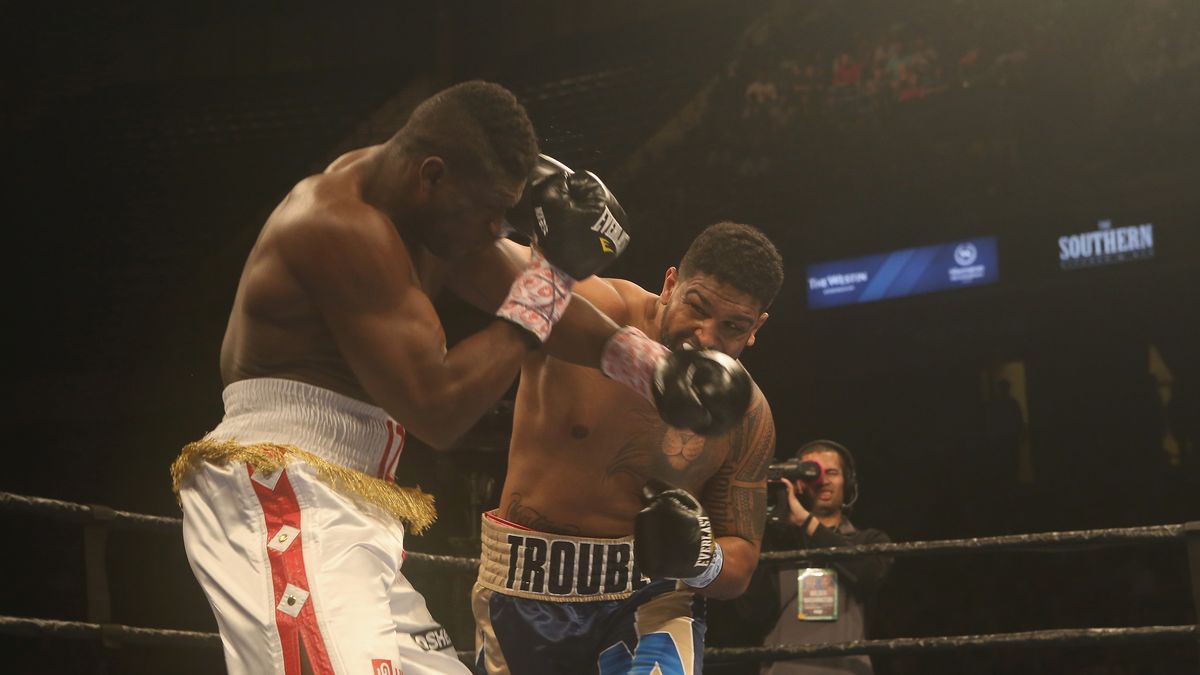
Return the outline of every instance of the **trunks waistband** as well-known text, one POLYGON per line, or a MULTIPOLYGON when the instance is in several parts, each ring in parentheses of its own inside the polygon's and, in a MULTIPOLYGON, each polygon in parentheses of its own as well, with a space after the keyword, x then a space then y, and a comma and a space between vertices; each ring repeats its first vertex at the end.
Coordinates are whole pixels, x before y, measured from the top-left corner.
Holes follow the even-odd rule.
POLYGON ((650 579, 641 574, 633 558, 633 537, 615 538, 582 537, 538 532, 505 521, 487 512, 482 517, 482 546, 478 584, 501 594, 539 600, 565 602, 619 600, 650 584, 650 579))
POLYGON ((232 383, 223 390, 224 418, 204 439, 218 442, 232 441, 244 444, 270 443, 296 446, 337 465, 391 481, 405 441, 405 430, 381 408, 308 383, 278 378, 253 378, 232 383))

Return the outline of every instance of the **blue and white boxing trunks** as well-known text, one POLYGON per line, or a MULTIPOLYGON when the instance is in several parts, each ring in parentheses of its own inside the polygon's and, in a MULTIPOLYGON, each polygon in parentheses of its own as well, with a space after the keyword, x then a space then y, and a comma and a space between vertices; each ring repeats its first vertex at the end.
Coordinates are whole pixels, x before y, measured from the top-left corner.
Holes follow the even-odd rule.
POLYGON ((652 581, 643 576, 633 560, 633 537, 615 539, 582 537, 538 532, 503 520, 491 513, 483 516, 480 572, 471 597, 476 626, 476 673, 491 675, 543 675, 553 673, 612 675, 661 673, 665 675, 700 675, 702 670, 705 600, 681 582, 668 579, 652 581))

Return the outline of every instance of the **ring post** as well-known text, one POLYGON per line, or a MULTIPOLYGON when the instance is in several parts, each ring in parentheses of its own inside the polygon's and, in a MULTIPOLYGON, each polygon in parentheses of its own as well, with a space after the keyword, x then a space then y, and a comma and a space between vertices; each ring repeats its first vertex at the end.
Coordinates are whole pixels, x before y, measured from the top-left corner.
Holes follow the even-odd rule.
MULTIPOLYGON (((1184 524, 1184 533, 1189 565, 1190 581, 1193 603, 1194 615, 1198 628, 1198 635, 1200 635, 1200 521, 1192 521, 1184 524)), ((1200 638, 1196 643, 1200 648, 1200 638)))
MULTIPOLYGON (((84 555, 88 621, 103 626, 111 623, 111 604, 106 566, 106 547, 110 524, 115 518, 115 511, 107 506, 97 505, 89 505, 88 512, 90 517, 84 528, 84 555)), ((102 631, 104 648, 114 648, 119 644, 102 631)))

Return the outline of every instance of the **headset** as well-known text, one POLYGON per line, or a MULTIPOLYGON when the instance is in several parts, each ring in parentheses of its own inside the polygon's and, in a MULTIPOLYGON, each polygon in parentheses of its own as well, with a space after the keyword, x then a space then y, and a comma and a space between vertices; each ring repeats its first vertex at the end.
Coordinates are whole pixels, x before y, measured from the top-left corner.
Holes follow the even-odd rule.
MULTIPOLYGON (((818 439, 805 444, 795 451, 794 455, 797 459, 807 452, 819 448, 831 449, 839 454, 842 461, 844 477, 844 503, 842 508, 844 512, 849 512, 858 498, 859 493, 856 468, 853 456, 848 448, 837 442, 826 439, 818 439)), ((805 508, 811 508, 811 501, 807 500, 807 494, 801 494, 801 498, 805 500, 805 508)))

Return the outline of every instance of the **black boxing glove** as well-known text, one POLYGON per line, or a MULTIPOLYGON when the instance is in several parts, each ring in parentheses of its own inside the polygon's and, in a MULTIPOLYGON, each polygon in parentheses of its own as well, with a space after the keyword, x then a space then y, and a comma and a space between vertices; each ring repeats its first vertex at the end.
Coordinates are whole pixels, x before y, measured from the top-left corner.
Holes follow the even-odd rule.
POLYGON ((674 353, 633 326, 625 326, 608 339, 601 356, 601 370, 605 375, 628 386, 655 403, 661 418, 670 425, 709 436, 725 433, 741 420, 749 406, 752 384, 749 375, 737 360, 714 350, 682 350, 674 353))
POLYGON ((519 203, 507 212, 506 219, 510 226, 530 239, 542 253, 550 264, 576 280, 596 274, 618 257, 628 244, 627 215, 616 199, 600 179, 590 172, 576 173, 550 157, 541 155, 519 203))
POLYGON ((675 488, 660 480, 652 478, 644 485, 642 493, 644 507, 635 518, 634 558, 640 570, 651 578, 680 579, 693 588, 703 588, 711 584, 719 575, 723 565, 723 551, 713 535, 710 521, 697 499, 686 490, 675 488))
POLYGON ((690 429, 702 435, 711 436, 723 434, 741 420, 749 406, 751 394, 751 380, 745 369, 736 359, 715 350, 684 350, 672 353, 657 365, 651 385, 651 391, 661 417, 671 426, 690 429))
POLYGON ((507 211, 505 221, 513 230, 519 233, 532 243, 536 243, 542 233, 535 211, 536 207, 540 206, 539 196, 549 180, 553 178, 572 175, 574 171, 557 160, 546 155, 539 154, 534 168, 527 180, 525 188, 518 203, 507 211))
MULTIPOLYGON (((496 315, 528 333, 531 347, 536 348, 546 341, 554 325, 563 315, 571 297, 571 289, 576 281, 574 277, 550 262, 535 248, 531 248, 531 263, 514 282, 496 315)), ((514 230, 524 235, 533 244, 537 243, 540 231, 536 213, 543 212, 542 192, 549 189, 549 181, 571 175, 572 170, 547 155, 540 155, 518 203, 506 215, 506 223, 514 230)))

